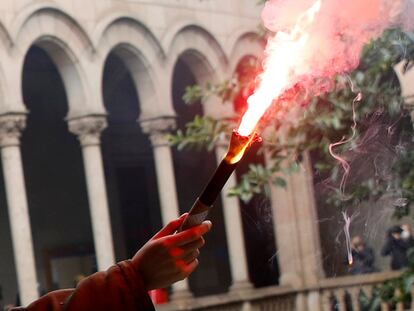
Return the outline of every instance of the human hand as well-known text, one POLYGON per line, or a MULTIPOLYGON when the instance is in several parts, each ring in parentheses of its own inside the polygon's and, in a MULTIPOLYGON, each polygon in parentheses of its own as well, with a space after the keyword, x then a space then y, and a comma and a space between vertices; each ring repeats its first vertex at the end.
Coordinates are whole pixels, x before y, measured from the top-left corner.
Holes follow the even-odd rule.
POLYGON ((195 269, 198 265, 199 250, 205 243, 203 237, 211 228, 212 225, 210 221, 205 221, 201 224, 176 234, 174 234, 181 226, 188 214, 184 214, 179 218, 172 221, 162 229, 138 251, 132 259, 132 263, 141 275, 147 290, 166 287, 189 276, 195 269))

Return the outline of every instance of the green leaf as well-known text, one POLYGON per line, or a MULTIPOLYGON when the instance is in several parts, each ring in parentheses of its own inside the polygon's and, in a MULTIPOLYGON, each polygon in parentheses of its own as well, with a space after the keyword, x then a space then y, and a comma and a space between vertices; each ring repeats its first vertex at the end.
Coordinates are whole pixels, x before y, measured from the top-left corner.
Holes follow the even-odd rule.
POLYGON ((183 100, 186 104, 190 105, 201 101, 203 98, 203 89, 198 85, 194 85, 192 86, 188 86, 185 88, 185 92, 183 96, 183 100))
POLYGON ((287 184, 286 180, 280 177, 275 177, 273 180, 273 184, 280 187, 285 188, 287 188, 287 184))

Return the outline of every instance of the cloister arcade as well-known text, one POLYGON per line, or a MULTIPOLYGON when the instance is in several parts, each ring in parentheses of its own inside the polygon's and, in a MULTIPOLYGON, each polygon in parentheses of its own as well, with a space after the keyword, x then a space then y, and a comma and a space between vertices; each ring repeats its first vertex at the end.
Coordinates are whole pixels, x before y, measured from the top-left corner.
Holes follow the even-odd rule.
MULTIPOLYGON (((58 0, 52 1, 8 0, 0 2, 0 141, 2 176, 0 184, 0 283, 5 301, 12 303, 18 293, 23 305, 37 298, 41 292, 72 285, 73 275, 106 269, 117 261, 128 258, 163 225, 186 211, 225 151, 220 144, 211 154, 194 152, 178 153, 169 146, 166 135, 198 114, 221 118, 234 116, 234 107, 213 97, 199 105, 185 106, 181 99, 184 87, 194 83, 220 82, 231 76, 245 57, 262 57, 264 45, 257 32, 260 10, 253 1, 175 0, 140 1, 116 0, 58 0)), ((226 191, 236 183, 237 176, 230 178, 212 214, 214 229, 202 255, 200 269, 187 281, 180 282, 171 287, 171 300, 249 289, 259 285, 288 285, 294 288, 315 285, 324 275, 321 260, 320 239, 309 159, 306 155, 299 172, 289 176, 287 189, 272 187, 267 217, 271 235, 268 241, 277 255, 261 273, 268 277, 261 280, 252 276, 260 250, 244 239, 249 233, 239 199, 226 196, 226 191)), ((411 93, 408 73, 402 82, 403 91, 408 98, 411 93)), ((265 163, 268 159, 255 159, 265 163)))

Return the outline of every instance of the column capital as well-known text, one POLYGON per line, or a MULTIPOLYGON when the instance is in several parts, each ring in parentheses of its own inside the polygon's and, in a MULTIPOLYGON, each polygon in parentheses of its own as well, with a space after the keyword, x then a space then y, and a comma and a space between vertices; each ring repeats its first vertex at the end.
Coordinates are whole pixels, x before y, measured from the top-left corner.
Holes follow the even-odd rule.
POLYGON ((144 133, 146 133, 149 137, 153 147, 165 146, 169 145, 167 134, 176 128, 176 123, 175 116, 164 116, 162 117, 138 120, 144 133))
POLYGON ((27 113, 23 112, 11 112, 13 113, 0 114, 0 147, 12 146, 16 146, 20 144, 20 140, 21 134, 26 126, 26 117, 27 113))
POLYGON ((102 132, 107 126, 106 115, 102 114, 97 114, 93 115, 89 115, 80 117, 73 118, 68 120, 69 131, 78 136, 78 138, 82 146, 96 145, 100 145, 100 137, 102 132))

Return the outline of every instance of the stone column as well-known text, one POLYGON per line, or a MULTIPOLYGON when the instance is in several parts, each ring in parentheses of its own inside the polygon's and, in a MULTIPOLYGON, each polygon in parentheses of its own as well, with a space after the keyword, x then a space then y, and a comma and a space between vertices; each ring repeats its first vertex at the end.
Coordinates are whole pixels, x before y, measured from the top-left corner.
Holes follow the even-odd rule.
MULTIPOLYGON (((230 266, 233 284, 230 288, 230 291, 237 291, 252 288, 252 285, 249 280, 248 266, 247 261, 246 250, 244 240, 244 235, 242 225, 242 219, 240 209, 239 199, 236 197, 229 197, 228 194, 229 190, 237 184, 236 177, 234 173, 233 173, 228 180, 221 193, 227 241, 230 260, 230 266)), ((216 152, 217 162, 220 163, 227 152, 229 146, 224 142, 220 142, 216 148, 216 152)))
MULTIPOLYGON (((281 274, 280 283, 283 285, 290 285, 296 288, 315 285, 319 279, 323 277, 323 270, 321 260, 321 249, 318 229, 316 208, 313 190, 312 173, 308 156, 305 154, 304 159, 300 165, 298 171, 294 173, 280 175, 286 180, 287 184, 286 188, 271 185, 271 198, 273 213, 273 217, 275 224, 275 234, 277 243, 278 257, 281 274)), ((266 153, 267 163, 272 163, 270 157, 266 153)))
MULTIPOLYGON (((153 149, 155 166, 157 177, 158 190, 162 219, 164 226, 172 220, 178 218, 180 213, 178 203, 173 161, 171 150, 170 146, 168 142, 167 135, 175 126, 175 117, 161 117, 153 119, 140 121, 141 126, 144 132, 149 136, 153 149)), ((189 289, 188 280, 186 279, 172 285, 172 300, 177 301, 188 299, 193 296, 189 289)))
POLYGON ((26 113, 11 113, 0 116, 0 143, 3 173, 10 224, 14 255, 18 284, 18 288, 22 305, 27 305, 38 297, 36 269, 35 262, 27 200, 20 148, 20 134, 25 127, 26 113))
POLYGON ((299 230, 299 239, 302 256, 303 277, 305 285, 310 286, 317 285, 318 281, 325 276, 322 263, 322 255, 319 231, 317 209, 314 191, 313 174, 310 158, 308 154, 304 152, 302 161, 299 166, 299 171, 291 176, 291 185, 290 190, 294 203, 296 214, 296 220, 299 230))
POLYGON ((105 115, 90 115, 69 120, 69 128, 71 132, 77 135, 81 145, 84 163, 84 167, 93 232, 96 257, 97 259, 98 270, 104 270, 115 263, 114 251, 109 211, 107 197, 102 157, 100 146, 100 137, 101 133, 107 126, 105 115))
MULTIPOLYGON (((288 185, 287 188, 278 187, 272 184, 270 186, 270 196, 272 208, 276 243, 277 243, 276 248, 278 256, 278 262, 280 270, 280 276, 279 283, 282 285, 289 285, 299 289, 303 285, 301 277, 302 273, 301 254, 299 243, 298 232, 299 229, 296 220, 296 213, 295 213, 293 200, 290 194, 290 175, 282 175, 281 177, 285 179, 288 185)), ((266 162, 270 167, 272 161, 266 152, 266 162)))

